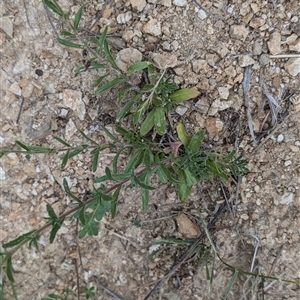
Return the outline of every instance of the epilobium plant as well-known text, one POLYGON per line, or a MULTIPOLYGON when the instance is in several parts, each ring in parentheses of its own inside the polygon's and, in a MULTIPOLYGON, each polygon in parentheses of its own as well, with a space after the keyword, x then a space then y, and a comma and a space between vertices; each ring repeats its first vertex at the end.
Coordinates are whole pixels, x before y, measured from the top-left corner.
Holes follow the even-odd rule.
MULTIPOLYGON (((158 187, 162 183, 169 183, 177 188, 179 197, 182 202, 187 201, 193 186, 205 178, 212 179, 217 175, 225 182, 230 174, 235 177, 242 173, 247 172, 246 161, 240 156, 235 159, 235 151, 224 157, 215 153, 207 152, 202 149, 202 143, 205 135, 203 131, 196 132, 191 138, 187 133, 183 124, 178 124, 177 129, 178 140, 165 142, 155 142, 155 136, 164 136, 167 130, 169 115, 177 103, 191 99, 198 95, 198 91, 191 89, 181 89, 173 82, 171 77, 166 77, 166 70, 158 71, 154 64, 149 61, 138 62, 130 66, 126 72, 121 72, 110 51, 107 40, 107 27, 98 38, 94 37, 83 41, 80 37, 80 22, 84 6, 79 9, 72 22, 68 13, 64 13, 56 1, 43 0, 45 4, 65 22, 68 30, 64 30, 60 33, 65 38, 57 38, 58 42, 65 46, 80 49, 88 49, 93 56, 82 66, 76 69, 76 73, 97 69, 102 69, 107 72, 95 80, 95 94, 101 94, 113 88, 118 88, 118 101, 121 107, 116 120, 116 134, 111 133, 104 127, 102 128, 111 141, 104 145, 92 139, 82 131, 82 136, 85 141, 82 145, 73 146, 59 137, 53 137, 64 146, 58 149, 29 145, 16 141, 17 149, 0 149, 0 157, 8 153, 12 152, 24 155, 29 159, 31 154, 37 153, 44 154, 63 154, 60 167, 64 169, 70 159, 75 159, 79 153, 86 153, 91 156, 93 173, 97 170, 99 157, 104 149, 109 149, 115 153, 112 166, 105 169, 105 174, 95 179, 96 186, 84 200, 72 193, 66 179, 63 180, 63 189, 72 201, 73 207, 65 213, 58 215, 50 204, 46 206, 48 216, 45 220, 45 224, 36 229, 21 235, 15 239, 4 244, 0 254, 1 271, 5 268, 6 278, 10 284, 16 300, 17 294, 14 287, 12 260, 13 254, 25 244, 38 248, 38 241, 41 233, 51 227, 49 240, 51 244, 66 218, 77 219, 80 226, 78 237, 83 238, 87 235, 94 236, 98 235, 99 223, 105 214, 110 213, 113 218, 117 215, 117 207, 121 188, 140 187, 142 208, 145 213, 148 207, 150 191, 158 187), (131 83, 130 76, 138 72, 145 72, 147 81, 139 88, 131 83), (121 169, 117 166, 121 153, 127 153, 127 165, 121 169), (126 118, 127 128, 122 127, 122 120, 126 118), (69 41, 68 37, 77 38, 78 42, 69 41)), ((1 281, 0 286, 0 297, 3 292, 3 285, 1 281)))

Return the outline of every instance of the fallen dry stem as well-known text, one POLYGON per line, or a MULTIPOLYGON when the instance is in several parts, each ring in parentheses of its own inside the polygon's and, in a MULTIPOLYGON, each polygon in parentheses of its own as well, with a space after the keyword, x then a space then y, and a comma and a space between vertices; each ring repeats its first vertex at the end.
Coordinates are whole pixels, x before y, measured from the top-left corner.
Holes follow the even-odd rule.
MULTIPOLYGON (((176 270, 185 262, 190 255, 200 243, 207 235, 206 233, 202 233, 188 249, 182 255, 179 259, 171 268, 166 274, 167 275, 163 276, 150 292, 148 293, 144 299, 145 300, 149 299, 154 293, 158 288, 160 288, 163 283, 173 275, 176 270)), ((227 208, 227 204, 226 203, 222 205, 222 206, 214 215, 212 219, 207 225, 207 230, 211 230, 211 229, 216 222, 217 220, 220 216, 226 209, 227 208)))

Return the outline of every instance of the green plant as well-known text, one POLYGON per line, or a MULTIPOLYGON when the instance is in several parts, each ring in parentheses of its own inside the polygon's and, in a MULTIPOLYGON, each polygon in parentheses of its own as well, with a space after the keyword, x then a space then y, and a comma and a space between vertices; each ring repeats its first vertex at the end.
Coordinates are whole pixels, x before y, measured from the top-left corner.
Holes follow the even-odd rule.
MULTIPOLYGON (((80 49, 88 49, 93 56, 85 65, 75 69, 76 74, 98 68, 106 72, 96 79, 95 86, 95 93, 100 94, 118 86, 118 102, 122 107, 118 114, 116 122, 116 135, 104 128, 102 128, 111 141, 104 145, 92 139, 84 132, 80 132, 85 142, 74 146, 59 137, 53 137, 64 146, 58 149, 31 145, 27 145, 16 140, 17 149, 0 149, 0 157, 11 152, 25 155, 28 160, 31 155, 36 153, 58 155, 63 154, 61 160, 61 168, 64 169, 70 159, 75 159, 79 153, 87 153, 91 156, 93 173, 97 170, 99 157, 104 149, 109 149, 115 153, 112 166, 105 169, 105 174, 95 179, 97 185, 84 202, 79 196, 72 193, 66 179, 62 180, 65 193, 73 200, 73 208, 62 214, 58 215, 50 204, 46 206, 48 216, 45 220, 45 224, 38 228, 19 236, 15 239, 4 244, 0 256, 1 267, 5 268, 6 277, 13 291, 16 300, 17 296, 14 286, 12 260, 13 254, 26 244, 37 247, 40 234, 47 229, 51 227, 49 240, 51 244, 64 221, 68 217, 78 221, 80 228, 78 236, 83 239, 86 235, 93 236, 98 235, 99 223, 106 213, 110 213, 113 218, 117 215, 117 206, 121 188, 141 187, 142 210, 146 212, 148 207, 150 191, 156 188, 159 184, 166 183, 173 185, 177 188, 181 202, 187 201, 193 186, 205 179, 212 179, 216 176, 226 181, 231 173, 234 178, 247 171, 245 159, 241 156, 235 159, 235 151, 224 157, 220 155, 203 150, 202 145, 205 133, 202 131, 196 132, 191 138, 187 133, 184 125, 180 123, 177 127, 178 140, 171 142, 156 142, 153 137, 157 134, 163 136, 167 130, 169 115, 177 103, 197 97, 198 93, 195 89, 181 89, 173 82, 171 77, 166 77, 166 70, 158 71, 154 64, 149 61, 138 62, 130 66, 126 72, 121 71, 117 65, 110 51, 106 37, 108 29, 104 30, 100 37, 82 40, 79 33, 79 26, 84 6, 79 9, 72 22, 68 13, 64 13, 56 1, 43 0, 48 7, 63 19, 68 29, 60 32, 65 38, 57 38, 58 42, 65 46, 80 49), (142 87, 138 88, 131 83, 131 76, 145 69, 148 80, 142 87), (119 158, 122 153, 126 153, 127 159, 126 167, 120 169, 118 165, 119 158), (126 117, 127 127, 122 127, 122 122, 126 117), (68 37, 77 38, 77 43, 67 39, 68 37)), ((52 294, 47 299, 67 299, 68 293, 63 297, 52 294)), ((92 291, 90 291, 86 297, 92 297, 92 291)), ((0 293, 4 290, 0 285, 0 293)))

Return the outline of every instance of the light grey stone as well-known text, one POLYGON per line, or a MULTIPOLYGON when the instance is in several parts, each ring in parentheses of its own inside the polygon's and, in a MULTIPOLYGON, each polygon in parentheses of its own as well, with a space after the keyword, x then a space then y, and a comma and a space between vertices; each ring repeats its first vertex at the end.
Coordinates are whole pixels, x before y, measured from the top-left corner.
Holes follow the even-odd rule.
POLYGON ((80 120, 84 120, 85 114, 86 113, 85 104, 83 100, 82 99, 82 95, 81 91, 73 90, 69 89, 65 89, 63 92, 63 100, 62 102, 63 106, 67 107, 72 109, 77 116, 78 116, 80 120))
POLYGON ((125 48, 118 52, 116 56, 116 63, 121 70, 125 72, 127 71, 128 67, 134 63, 138 62, 142 60, 142 53, 136 49, 132 48, 125 48))

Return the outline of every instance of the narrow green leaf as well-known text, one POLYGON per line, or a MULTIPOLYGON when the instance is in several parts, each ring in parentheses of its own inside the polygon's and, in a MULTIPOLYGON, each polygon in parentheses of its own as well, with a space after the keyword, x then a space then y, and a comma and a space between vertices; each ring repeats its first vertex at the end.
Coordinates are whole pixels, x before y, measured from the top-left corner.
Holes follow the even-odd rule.
POLYGON ((106 175, 102 175, 104 176, 98 177, 94 180, 94 183, 99 183, 103 182, 107 180, 107 176, 106 175))
POLYGON ((107 177, 108 180, 113 180, 111 172, 107 166, 105 169, 105 173, 107 177))
POLYGON ((94 86, 96 87, 101 84, 101 83, 104 79, 105 78, 109 75, 107 74, 102 76, 101 76, 95 81, 94 86))
POLYGON ((48 0, 43 0, 43 1, 47 7, 51 9, 52 11, 60 16, 64 16, 62 15, 64 14, 60 7, 55 4, 52 2, 48 0))
POLYGON ((126 166, 124 173, 130 173, 131 172, 141 164, 143 158, 144 152, 143 148, 142 150, 139 150, 135 153, 133 155, 130 160, 126 166))
POLYGON ((134 87, 130 86, 132 87, 125 88, 119 91, 118 94, 117 102, 120 103, 121 103, 121 102, 126 94, 134 89, 134 87))
POLYGON ((116 122, 120 122, 120 120, 121 120, 129 113, 131 108, 138 99, 141 98, 142 95, 140 94, 135 95, 131 100, 130 100, 126 103, 119 113, 116 119, 116 122))
POLYGON ((115 61, 113 57, 110 52, 107 40, 105 39, 103 43, 104 48, 104 52, 106 56, 107 61, 112 65, 115 69, 120 71, 120 70, 115 61))
POLYGON ((51 219, 57 219, 57 216, 54 210, 50 204, 47 204, 46 207, 48 214, 51 219))
POLYGON ((62 144, 68 147, 72 147, 72 146, 60 138, 56 136, 53 136, 54 140, 55 139, 62 144))
POLYGON ((14 282, 12 267, 12 259, 13 258, 9 257, 6 262, 6 274, 10 282, 14 282))
POLYGON ((176 179, 176 178, 172 176, 172 173, 174 174, 178 174, 176 172, 175 173, 173 169, 173 172, 172 172, 163 164, 160 165, 162 171, 171 183, 175 184, 180 183, 180 181, 176 179))
POLYGON ((117 188, 113 195, 113 199, 111 203, 111 214, 112 218, 115 218, 117 209, 117 205, 120 191, 121 190, 121 186, 117 188))
POLYGON ((54 223, 53 222, 53 226, 50 233, 50 237, 49 240, 50 244, 53 243, 54 240, 57 233, 61 227, 61 226, 64 221, 64 219, 58 221, 54 223))
POLYGON ((179 122, 176 127, 177 133, 179 139, 186 148, 190 142, 190 137, 189 137, 185 127, 183 123, 181 122, 179 122))
POLYGON ((200 92, 194 89, 184 88, 186 89, 181 89, 172 93, 170 96, 171 101, 176 103, 189 100, 197 97, 200 93, 200 92))
POLYGON ((48 153, 52 153, 57 151, 55 149, 45 148, 47 147, 33 146, 28 146, 30 152, 48 153))
POLYGON ((149 183, 149 178, 150 176, 148 172, 145 174, 144 183, 143 181, 138 178, 140 177, 134 176, 133 177, 134 182, 140 186, 141 188, 149 190, 155 190, 156 188, 151 186, 147 183, 149 183))
POLYGON ((133 116, 133 121, 134 125, 138 124, 141 120, 142 119, 143 119, 146 112, 149 108, 150 106, 150 102, 148 101, 143 101, 142 103, 141 101, 137 108, 133 116))
POLYGON ((69 158, 70 150, 68 150, 64 156, 63 156, 61 165, 61 169, 64 169, 65 168, 69 158))
POLYGON ((64 36, 71 37, 75 37, 75 34, 72 33, 68 31, 64 30, 60 31, 60 34, 64 36))
POLYGON ((149 197, 149 191, 148 189, 144 189, 141 191, 142 201, 142 210, 145 214, 146 213, 148 209, 149 197))
POLYGON ((108 129, 103 126, 101 126, 101 127, 106 134, 112 141, 117 142, 118 142, 118 140, 108 129))
POLYGON ((205 132, 202 130, 201 130, 196 133, 195 133, 191 139, 190 143, 188 144, 187 149, 193 154, 199 152, 201 145, 205 135, 205 132))
POLYGON ((116 173, 117 173, 118 169, 117 166, 120 154, 121 154, 124 149, 125 148, 122 148, 118 150, 113 159, 113 165, 112 163, 113 167, 113 172, 116 173))
POLYGON ((157 133, 162 136, 163 135, 165 134, 166 130, 166 126, 165 113, 164 108, 159 106, 160 107, 156 107, 154 116, 155 128, 157 133))
POLYGON ((129 75, 142 70, 148 67, 149 63, 146 61, 140 61, 135 63, 130 66, 129 67, 127 70, 127 74, 129 74, 129 75))
POLYGON ((63 15, 63 19, 68 22, 69 22, 70 18, 70 13, 68 12, 69 13, 64 13, 63 15))
POLYGON ((192 186, 188 186, 188 185, 184 183, 181 183, 177 185, 178 192, 180 201, 182 202, 186 202, 191 192, 192 186))
POLYGON ((64 177, 63 181, 63 185, 64 189, 68 196, 69 196, 73 199, 80 204, 83 204, 83 202, 71 192, 69 187, 68 184, 67 180, 64 177))
POLYGON ((100 36, 98 41, 98 45, 100 48, 101 50, 102 46, 103 48, 104 42, 106 39, 107 34, 108 30, 108 29, 107 25, 104 30, 100 36))
POLYGON ((74 26, 75 30, 77 30, 82 16, 83 9, 85 8, 86 4, 84 5, 82 5, 77 12, 75 16, 74 22, 74 26))
POLYGON ((188 186, 192 186, 196 184, 197 182, 196 178, 194 177, 188 169, 184 169, 183 171, 185 176, 185 180, 188 186))
MULTIPOLYGON (((15 282, 9 281, 10 287, 12 291, 12 294, 14 298, 14 300, 18 300, 19 298, 18 297, 14 283, 15 282)), ((4 299, 2 298, 0 298, 0 299, 4 299)))
POLYGON ((93 154, 92 170, 93 172, 97 172, 96 171, 98 167, 98 164, 99 156, 101 148, 97 148, 95 149, 90 153, 93 154))
POLYGON ((226 298, 228 297, 233 285, 237 278, 239 274, 239 272, 236 268, 235 271, 231 279, 227 288, 225 292, 224 299, 224 300, 228 299, 226 298))
POLYGON ((24 234, 9 242, 4 244, 2 247, 5 248, 10 248, 19 244, 25 240, 25 239, 29 239, 33 235, 36 230, 31 230, 33 231, 30 231, 24 234))
POLYGON ((86 228, 84 228, 81 230, 80 231, 78 235, 78 238, 81 239, 83 239, 87 233, 87 232, 86 228))
POLYGON ((164 183, 168 182, 168 178, 164 172, 162 170, 161 166, 158 166, 155 170, 155 172, 158 176, 160 181, 163 183, 164 183))
POLYGON ((95 145, 99 145, 99 144, 88 136, 82 131, 80 131, 81 135, 88 141, 95 145))
MULTIPOLYGON (((93 63, 87 68, 86 66, 82 66, 74 70, 75 74, 78 74, 83 72, 87 70, 101 69, 106 68, 106 65, 97 63, 95 63, 97 62, 93 63)), ((106 74, 105 77, 107 76, 106 74)))
POLYGON ((113 196, 107 194, 102 192, 102 191, 99 190, 98 192, 100 195, 102 199, 102 200, 106 201, 110 201, 109 202, 113 200, 113 196))
POLYGON ((144 156, 143 161, 146 167, 150 170, 152 166, 154 163, 154 156, 152 152, 152 150, 146 148, 145 153, 144 151, 144 156))
POLYGON ((156 70, 155 66, 151 63, 149 63, 148 68, 148 76, 150 83, 150 84, 155 85, 156 83, 156 70))
POLYGON ((146 84, 142 87, 141 92, 145 93, 148 92, 149 92, 154 88, 154 84, 146 84))
MULTIPOLYGON (((146 212, 148 208, 149 198, 149 188, 143 188, 141 193, 142 195, 142 209, 144 213, 146 212)), ((144 177, 144 181, 143 184, 148 187, 151 187, 149 186, 150 182, 150 174, 151 173, 147 172, 144 177)))
POLYGON ((106 83, 100 87, 95 91, 95 94, 100 94, 106 91, 108 91, 113 88, 113 87, 117 85, 125 82, 127 80, 123 77, 119 77, 121 78, 117 78, 111 81, 106 83))
POLYGON ((74 150, 69 152, 69 157, 68 157, 69 159, 77 155, 85 150, 88 146, 89 145, 83 145, 77 148, 78 149, 74 149, 74 150))
POLYGON ((236 153, 236 150, 234 150, 230 152, 223 160, 224 162, 229 163, 236 153))
POLYGON ((222 169, 218 167, 217 163, 215 163, 211 161, 207 161, 206 163, 207 167, 212 174, 218 176, 225 181, 227 180, 227 175, 222 169))
POLYGON ((62 39, 58 37, 57 40, 60 44, 68 47, 80 49, 83 49, 84 47, 83 45, 77 44, 67 40, 63 39, 62 39))
POLYGON ((153 127, 155 124, 155 109, 154 109, 150 112, 149 112, 146 118, 142 124, 140 128, 140 134, 141 136, 145 136, 153 127))
POLYGON ((16 141, 14 142, 22 148, 29 152, 30 152, 30 151, 29 147, 25 145, 19 141, 16 141))

